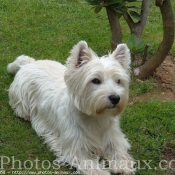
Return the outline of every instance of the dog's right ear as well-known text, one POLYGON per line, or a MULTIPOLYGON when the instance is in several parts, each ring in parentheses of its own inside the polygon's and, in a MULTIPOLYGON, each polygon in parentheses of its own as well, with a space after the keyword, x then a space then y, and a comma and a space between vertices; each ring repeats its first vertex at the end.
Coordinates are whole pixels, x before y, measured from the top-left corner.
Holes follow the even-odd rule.
POLYGON ((95 54, 90 48, 89 49, 87 43, 85 41, 81 41, 79 42, 78 43, 78 44, 74 46, 70 53, 71 54, 67 61, 67 64, 76 65, 74 66, 78 68, 79 67, 80 67, 88 62, 92 60, 95 55, 95 54))
POLYGON ((114 50, 112 54, 114 59, 118 61, 123 67, 123 68, 128 69, 130 68, 131 58, 130 51, 126 44, 119 44, 115 50, 114 50))

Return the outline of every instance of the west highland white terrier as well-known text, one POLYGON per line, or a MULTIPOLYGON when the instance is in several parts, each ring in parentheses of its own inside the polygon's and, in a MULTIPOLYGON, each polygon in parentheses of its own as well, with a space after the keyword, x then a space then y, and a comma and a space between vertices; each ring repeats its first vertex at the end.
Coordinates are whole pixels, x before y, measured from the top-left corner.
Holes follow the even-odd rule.
POLYGON ((133 161, 132 157, 128 153, 130 145, 121 130, 119 122, 119 116, 127 106, 129 90, 130 70, 130 54, 129 50, 125 44, 119 44, 117 48, 111 53, 100 58, 90 49, 85 41, 81 41, 74 46, 67 61, 65 66, 55 61, 45 60, 36 60, 30 57, 23 55, 18 57, 14 62, 9 64, 7 68, 9 73, 16 74, 14 80, 9 89, 10 104, 16 115, 30 121, 34 130, 36 131, 38 135, 43 137, 50 148, 54 153, 56 157, 56 161, 61 164, 68 164, 77 168, 82 173, 86 175, 110 175, 110 171, 114 173, 130 174, 134 174, 133 161), (102 157, 109 166, 104 167, 104 162, 100 161, 102 157))

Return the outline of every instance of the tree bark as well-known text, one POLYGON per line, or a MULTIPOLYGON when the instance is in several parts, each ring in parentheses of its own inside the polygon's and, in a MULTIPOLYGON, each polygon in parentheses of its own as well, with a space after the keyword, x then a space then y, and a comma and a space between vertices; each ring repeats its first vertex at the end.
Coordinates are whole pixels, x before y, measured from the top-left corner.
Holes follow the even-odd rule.
POLYGON ((110 43, 111 43, 112 50, 116 50, 114 49, 116 48, 118 44, 122 42, 122 35, 121 28, 118 16, 116 12, 111 8, 110 7, 106 7, 106 10, 108 18, 110 25, 112 35, 110 43))
POLYGON ((122 12, 123 16, 127 23, 130 29, 131 33, 133 33, 137 36, 138 40, 141 40, 142 33, 144 28, 145 27, 148 15, 150 3, 150 0, 143 0, 142 3, 141 12, 140 16, 141 14, 141 20, 139 22, 135 23, 134 22, 128 13, 129 12, 124 11, 122 12))
MULTIPOLYGON (((131 33, 134 33, 137 37, 140 41, 141 40, 141 36, 146 23, 149 9, 150 1, 151 0, 143 0, 141 9, 141 21, 137 22, 139 23, 134 23, 134 22, 128 13, 125 11, 122 13, 124 18, 126 21, 130 29, 131 33)), ((122 35, 121 28, 117 12, 110 7, 106 7, 106 10, 108 18, 110 25, 112 35, 111 40, 111 46, 113 50, 118 46, 116 45, 122 42, 122 35)))
POLYGON ((135 69, 134 70, 134 74, 137 78, 142 79, 150 76, 155 70, 164 60, 171 48, 173 44, 174 38, 174 26, 173 11, 172 7, 171 2, 170 0, 164 0, 162 4, 161 6, 160 4, 160 9, 162 17, 163 23, 163 39, 158 48, 158 49, 153 57, 147 61, 141 66, 135 69))

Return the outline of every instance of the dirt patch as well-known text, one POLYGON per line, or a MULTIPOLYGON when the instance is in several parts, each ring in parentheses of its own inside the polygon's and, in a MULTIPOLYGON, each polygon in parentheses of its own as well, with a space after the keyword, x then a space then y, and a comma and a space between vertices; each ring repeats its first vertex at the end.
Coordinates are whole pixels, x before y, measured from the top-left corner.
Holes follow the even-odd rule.
POLYGON ((175 173, 175 145, 169 144, 168 143, 164 149, 163 148, 163 153, 162 160, 165 160, 163 161, 164 165, 163 163, 162 167, 166 168, 169 173, 169 175, 174 175, 175 173))
POLYGON ((167 56, 165 60, 163 62, 157 69, 155 73, 156 78, 159 82, 163 88, 170 89, 173 93, 175 96, 175 58, 171 57, 172 56, 167 56))
POLYGON ((133 103, 139 101, 146 101, 152 99, 157 99, 161 101, 162 102, 170 101, 174 101, 175 103, 175 96, 172 92, 171 90, 165 88, 161 88, 159 89, 152 91, 154 92, 149 92, 142 94, 138 96, 135 96, 130 99, 130 102, 133 103))
POLYGON ((153 86, 157 87, 156 90, 154 90, 151 92, 144 93, 138 96, 135 96, 130 99, 130 100, 132 103, 138 101, 146 101, 152 98, 153 99, 158 99, 163 102, 168 101, 174 101, 175 103, 175 58, 171 57, 172 56, 167 56, 163 63, 157 68, 154 74, 154 79, 153 86))

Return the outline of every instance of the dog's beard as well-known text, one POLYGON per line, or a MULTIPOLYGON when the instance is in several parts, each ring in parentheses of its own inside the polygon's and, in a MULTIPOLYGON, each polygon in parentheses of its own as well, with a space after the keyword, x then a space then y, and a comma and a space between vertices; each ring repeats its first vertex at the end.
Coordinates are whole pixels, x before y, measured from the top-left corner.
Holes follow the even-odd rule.
POLYGON ((101 116, 107 117, 112 116, 114 117, 118 115, 124 111, 127 105, 128 99, 128 95, 123 93, 123 94, 120 95, 120 99, 121 98, 118 104, 112 104, 108 99, 108 95, 105 94, 105 95, 96 94, 96 97, 93 93, 88 97, 86 99, 86 95, 84 93, 83 95, 78 97, 76 96, 75 95, 73 101, 78 110, 85 114, 89 116, 98 117, 103 117, 101 116))
POLYGON ((127 105, 128 99, 126 96, 122 95, 122 99, 119 103, 115 105, 111 104, 110 106, 105 106, 102 108, 97 108, 96 111, 96 116, 104 116, 108 117, 109 116, 113 116, 113 117, 117 116, 122 113, 125 109, 127 105))

